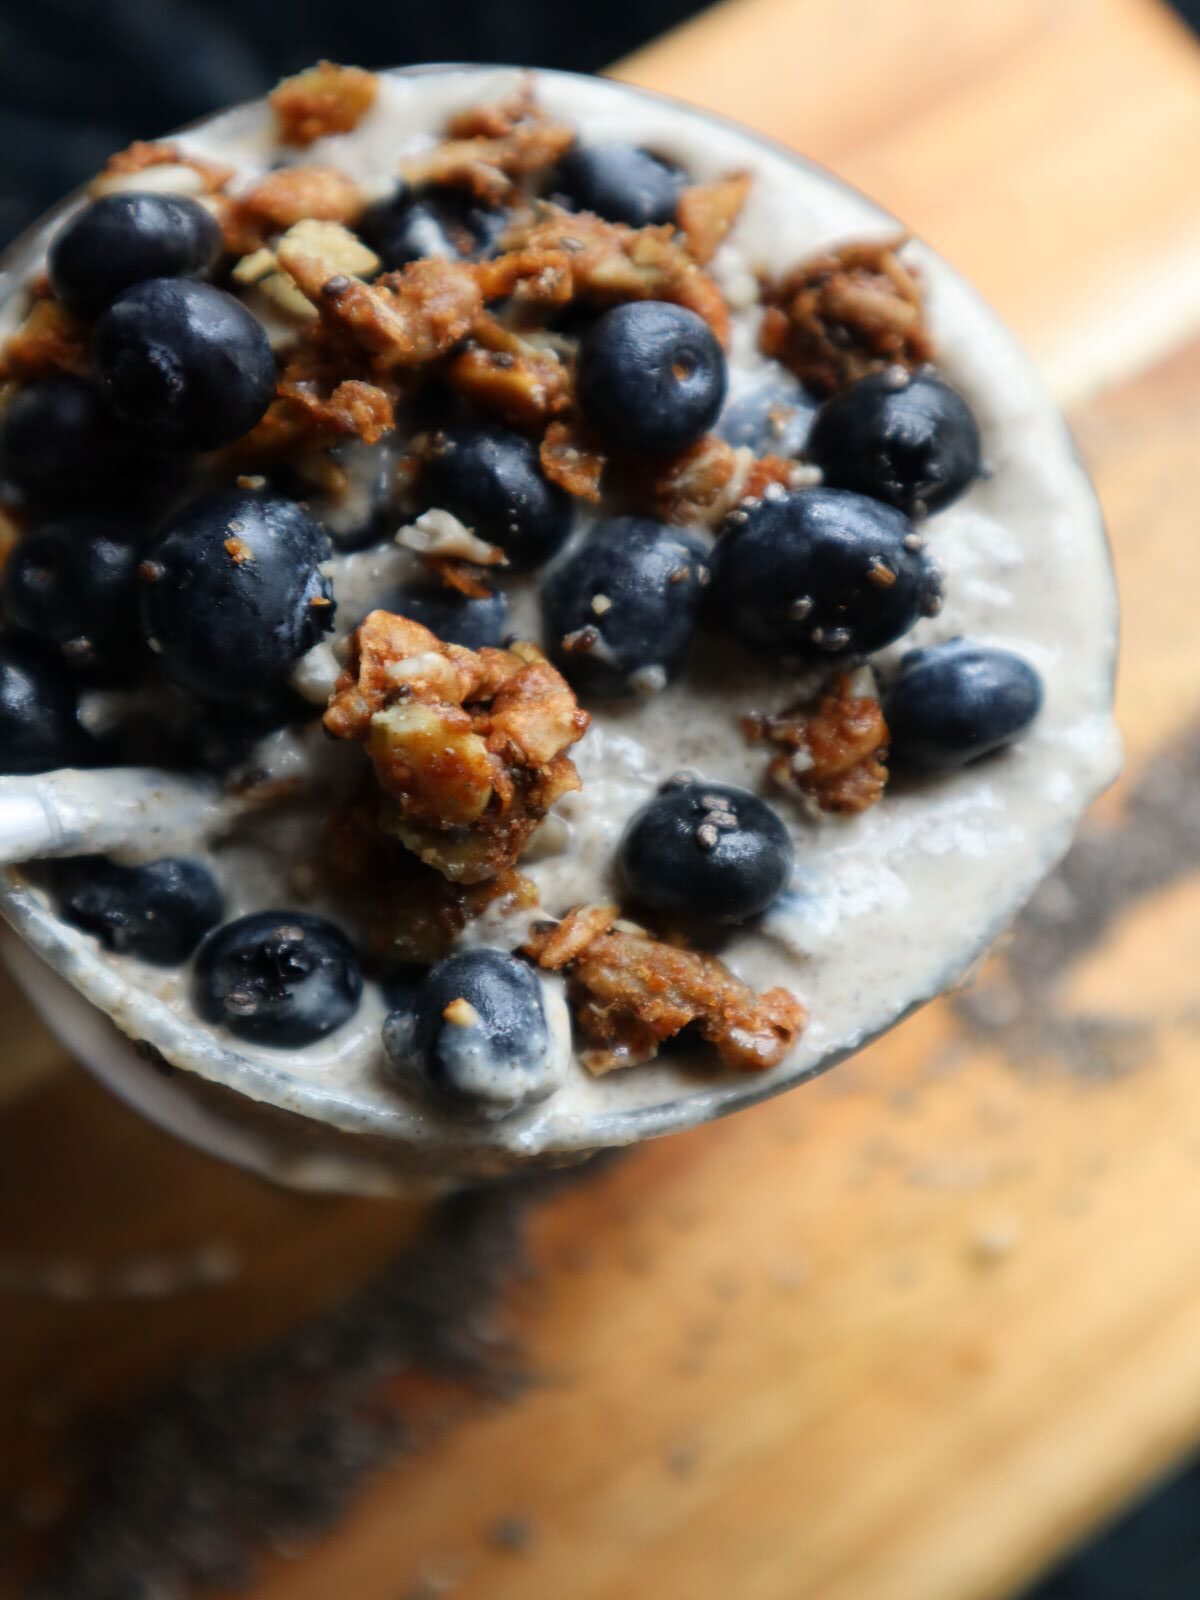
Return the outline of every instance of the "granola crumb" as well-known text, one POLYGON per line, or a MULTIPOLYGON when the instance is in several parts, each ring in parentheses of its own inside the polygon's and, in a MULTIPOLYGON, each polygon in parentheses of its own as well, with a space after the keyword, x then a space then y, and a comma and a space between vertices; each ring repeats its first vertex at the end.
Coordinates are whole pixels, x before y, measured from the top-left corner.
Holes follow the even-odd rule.
POLYGON ((780 712, 742 718, 743 731, 751 741, 770 743, 779 749, 767 765, 768 776, 777 786, 797 792, 811 800, 820 812, 856 815, 881 801, 887 780, 888 731, 872 681, 864 685, 864 675, 840 674, 814 707, 792 706, 780 712))
POLYGON ((779 987, 757 995, 712 955, 677 948, 641 933, 624 932, 615 927, 617 907, 578 907, 554 926, 535 925, 522 950, 540 965, 568 972, 568 990, 577 1023, 594 1043, 581 1057, 594 1075, 652 1060, 662 1043, 693 1023, 726 1066, 741 1071, 763 1071, 780 1063, 808 1020, 804 1008, 792 993, 779 987))
POLYGON ((135 141, 127 147, 111 156, 89 186, 89 192, 95 197, 134 188, 193 195, 219 195, 236 173, 234 168, 194 156, 175 144, 161 141, 135 141))
POLYGON ((322 137, 351 132, 375 103, 379 88, 378 76, 361 68, 339 65, 322 59, 316 66, 281 81, 269 98, 282 142, 304 148, 322 137))
POLYGON ((544 476, 573 496, 598 505, 601 497, 601 482, 607 460, 584 427, 576 421, 552 421, 547 429, 540 447, 540 462, 544 476))
POLYGON ((442 641, 415 621, 376 610, 352 634, 348 662, 324 714, 327 732, 365 745, 377 779, 389 802, 381 826, 422 860, 456 883, 479 883, 511 868, 557 797, 580 786, 575 767, 565 752, 582 736, 590 722, 565 681, 532 644, 475 652, 442 641))
POLYGON ((853 242, 809 259, 780 279, 763 284, 764 314, 760 343, 764 353, 782 362, 803 382, 819 392, 830 393, 866 375, 896 365, 912 371, 933 359, 935 351, 925 317, 922 291, 917 276, 899 257, 907 237, 899 236, 888 240, 853 242))
POLYGON ((677 206, 677 221, 690 255, 699 265, 705 265, 714 255, 742 211, 752 187, 751 175, 743 172, 706 184, 692 185, 684 187, 677 206))
POLYGON ((89 331, 85 323, 59 302, 48 297, 35 300, 25 318, 8 339, 3 352, 3 374, 29 382, 55 373, 79 371, 83 365, 89 341, 89 331))

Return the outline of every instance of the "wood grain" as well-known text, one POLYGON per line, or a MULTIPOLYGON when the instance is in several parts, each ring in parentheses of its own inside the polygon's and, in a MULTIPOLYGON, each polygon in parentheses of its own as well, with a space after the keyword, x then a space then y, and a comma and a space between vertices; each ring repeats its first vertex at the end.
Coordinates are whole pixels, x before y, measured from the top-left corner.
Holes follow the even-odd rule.
MULTIPOLYGON (((1185 573, 1194 545, 1195 443, 1200 425, 1196 171, 1200 142, 1200 55, 1162 11, 1136 0, 993 5, 933 0, 735 0, 625 65, 624 74, 737 114, 837 167, 906 217, 985 286, 1062 385, 1110 518, 1127 620, 1119 708, 1130 751, 1129 776, 1103 807, 1094 869, 1133 886, 1108 924, 1067 902, 1060 911, 1078 949, 1051 990, 1010 989, 1023 938, 983 976, 981 995, 1017 1001, 1005 1024, 983 1028, 943 1001, 805 1092, 635 1154, 542 1207, 533 1226, 537 1276, 511 1309, 543 1381, 518 1402, 479 1413, 375 1482, 342 1527, 295 1562, 269 1561, 254 1600, 395 1600, 437 1573, 453 1576, 455 1600, 617 1600, 638 1593, 685 1600, 999 1600, 1200 1438, 1200 1042, 1195 974, 1200 950, 1200 833, 1180 792, 1177 849, 1159 878, 1129 869, 1147 845, 1130 802, 1200 711, 1200 637, 1185 573), (529 1518, 532 1540, 519 1554, 487 1537, 497 1517, 529 1518), (1091 1029, 1083 1055, 1063 1046, 1071 1022, 1091 1029)), ((141 1251, 176 1258, 216 1242, 231 1252, 232 1281, 150 1304, 105 1294, 75 1303, 0 1290, 0 1500, 37 1512, 59 1436, 79 1414, 124 1401, 189 1361, 252 1345, 344 1292, 410 1236, 412 1210, 284 1195, 174 1146, 71 1071, 12 1087, 33 1056, 54 1053, 16 995, 3 991, 9 1101, 0 1113, 0 1282, 22 1266, 75 1260, 101 1272, 141 1251)))

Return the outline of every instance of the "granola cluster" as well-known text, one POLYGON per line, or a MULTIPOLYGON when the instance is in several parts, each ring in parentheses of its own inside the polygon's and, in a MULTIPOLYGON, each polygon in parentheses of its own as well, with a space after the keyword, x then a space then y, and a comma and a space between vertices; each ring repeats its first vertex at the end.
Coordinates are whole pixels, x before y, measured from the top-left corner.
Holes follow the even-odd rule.
POLYGON ((388 804, 381 825, 419 858, 455 883, 480 883, 512 868, 554 801, 579 786, 578 774, 566 751, 584 735, 590 720, 559 673, 528 643, 476 652, 443 642, 418 622, 376 610, 354 632, 347 668, 338 681, 323 720, 330 735, 364 744, 388 804))
POLYGON ((726 1066, 739 1071, 762 1071, 779 1064, 803 1029, 806 1019, 805 1009, 789 991, 776 987, 758 996, 715 957, 661 942, 634 925, 619 926, 619 907, 609 905, 574 908, 560 923, 536 926, 523 948, 543 969, 567 972, 576 1020, 592 1042, 583 1059, 595 1075, 653 1059, 661 1044, 692 1024, 726 1066))

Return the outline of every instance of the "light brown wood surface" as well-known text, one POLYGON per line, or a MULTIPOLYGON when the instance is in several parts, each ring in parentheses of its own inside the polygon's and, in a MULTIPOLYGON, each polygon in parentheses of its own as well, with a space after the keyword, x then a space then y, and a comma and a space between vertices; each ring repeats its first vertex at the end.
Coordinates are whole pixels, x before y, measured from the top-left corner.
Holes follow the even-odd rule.
MULTIPOLYGON (((396 1600, 432 1571, 450 1572, 461 1600, 982 1600, 1005 1596, 1200 1439, 1200 825, 1187 833, 1182 799, 1170 881, 1128 898, 1063 971, 1053 996, 1059 1030, 1045 1026, 1045 994, 1023 995, 1010 1025, 981 1031, 950 1001, 932 1006, 827 1080, 734 1119, 640 1151, 541 1205, 533 1225, 535 1275, 510 1309, 542 1380, 518 1401, 475 1412, 373 1482, 341 1527, 295 1562, 269 1561, 254 1600, 396 1600), (1097 1027, 1091 1054, 1063 1049, 1061 1021, 1099 1015, 1133 1031, 1097 1027), (517 1554, 484 1535, 505 1514, 530 1519, 534 1538, 517 1554)), ((826 162, 891 206, 975 279, 1028 342, 1064 393, 1110 518, 1127 620, 1120 697, 1130 773, 1099 809, 1095 872, 1137 880, 1140 816, 1126 802, 1200 710, 1200 637, 1191 590, 1200 409, 1200 53, 1176 22, 1143 0, 734 0, 624 65, 625 76, 727 111, 826 162)), ((36 1521, 60 1433, 82 1412, 121 1405, 190 1361, 246 1348, 334 1298, 391 1254, 420 1221, 413 1208, 286 1196, 179 1148, 141 1124, 68 1067, 6 986, 0 1096, 0 1428, 0 1497, 36 1521), (74 1302, 22 1290, 25 1270, 74 1261, 107 1282, 131 1254, 179 1255, 216 1242, 234 1254, 230 1283, 143 1305, 109 1294, 74 1302)), ((982 995, 1004 998, 1004 956, 984 975, 982 995)))

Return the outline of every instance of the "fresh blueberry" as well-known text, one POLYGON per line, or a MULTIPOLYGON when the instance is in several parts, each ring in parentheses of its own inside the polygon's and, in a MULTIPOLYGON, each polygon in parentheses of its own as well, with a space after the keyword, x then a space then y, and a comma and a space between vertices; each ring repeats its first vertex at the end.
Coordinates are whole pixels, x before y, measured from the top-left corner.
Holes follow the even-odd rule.
POLYGON ((550 574, 543 590, 544 630, 551 656, 576 687, 589 694, 613 696, 652 692, 663 687, 680 671, 695 627, 708 574, 707 555, 699 541, 685 530, 639 517, 621 517, 597 523, 583 544, 550 574))
POLYGON ((118 418, 167 444, 194 450, 216 449, 244 435, 260 420, 275 392, 275 365, 266 331, 253 315, 230 294, 209 284, 162 277, 142 282, 122 293, 99 319, 93 338, 93 354, 100 390, 118 418))
POLYGON ((796 379, 782 369, 767 371, 731 393, 716 426, 717 433, 734 447, 748 447, 758 455, 771 454, 788 458, 799 457, 804 450, 818 405, 796 379))
POLYGON ((793 847, 785 824, 766 803, 750 792, 729 785, 705 783, 688 775, 668 784, 631 819, 618 848, 618 864, 626 887, 636 900, 660 913, 703 922, 740 922, 763 911, 785 890, 792 872, 793 847))
POLYGON ((195 963, 193 994, 196 1010, 207 1021, 225 1026, 233 1033, 262 1045, 301 1047, 322 1038, 346 1022, 356 1012, 362 993, 361 967, 355 949, 340 929, 320 916, 291 910, 271 910, 244 916, 211 933, 200 948, 195 963))
POLYGON ((715 553, 712 589, 713 613, 749 645, 772 653, 811 658, 861 655, 875 650, 904 634, 923 615, 935 615, 941 606, 941 577, 921 538, 901 511, 847 490, 822 488, 782 492, 732 512, 715 553))
POLYGON ((151 192, 126 192, 100 197, 78 212, 58 231, 49 248, 47 264, 53 292, 71 309, 87 317, 97 314, 125 289, 151 278, 205 278, 211 273, 222 252, 221 232, 213 215, 193 199, 151 192))
POLYGON ((219 922, 223 911, 222 895, 209 869, 197 860, 165 859, 128 867, 98 856, 77 858, 53 864, 52 885, 60 917, 97 938, 106 949, 158 965, 171 966, 185 962, 202 938, 219 922))
POLYGON ((1023 657, 1004 649, 979 645, 959 639, 910 653, 902 661, 899 675, 884 699, 884 713, 889 731, 893 758, 898 764, 929 770, 957 768, 1012 743, 1030 726, 1042 707, 1043 689, 1039 674, 1023 657))
POLYGON ((863 378, 825 401, 813 421, 807 454, 821 468, 825 483, 876 497, 910 514, 937 511, 954 502, 981 473, 981 441, 974 415, 960 395, 941 379, 927 373, 913 375, 898 366, 863 378))
POLYGON ((50 505, 88 505, 120 499, 123 505, 143 497, 161 483, 167 465, 148 442, 131 434, 109 411, 92 383, 75 376, 59 376, 21 387, 4 414, 2 447, 4 476, 28 498, 50 505))
POLYGON ((448 1107, 493 1121, 550 1095, 561 1081, 562 1061, 547 1021, 541 985, 529 966, 512 955, 487 947, 453 953, 433 967, 413 996, 387 1018, 383 1031, 384 1045, 394 1070, 448 1107))
POLYGON ((319 567, 331 555, 328 540, 318 525, 293 501, 234 490, 207 496, 184 509, 153 542, 140 565, 142 630, 151 648, 159 654, 170 679, 204 698, 229 701, 264 700, 280 687, 295 661, 333 626, 332 586, 319 567))
POLYGON ((35 774, 62 767, 96 765, 99 751, 78 721, 76 695, 59 659, 35 641, 10 638, 0 639, 0 774, 35 774))
POLYGON ((139 546, 136 532, 123 522, 89 518, 78 522, 43 525, 22 537, 4 567, 3 594, 5 611, 12 624, 58 646, 72 667, 121 672, 134 664, 142 651, 137 608, 137 573, 139 546))
POLYGON ((358 231, 380 257, 386 269, 396 270, 411 262, 426 257, 453 259, 487 255, 510 220, 507 211, 483 205, 461 191, 433 186, 415 192, 402 184, 392 196, 371 206, 360 221, 358 231))
POLYGON ((623 144, 587 146, 576 143, 562 160, 554 187, 575 209, 593 212, 610 221, 625 223, 637 228, 674 221, 679 197, 688 178, 680 167, 641 148, 623 144))
POLYGON ((500 645, 507 631, 508 609, 506 596, 497 590, 484 597, 467 596, 450 588, 421 585, 401 590, 387 602, 387 609, 422 624, 443 641, 460 645, 473 650, 500 645))
POLYGON ((709 326, 694 311, 658 300, 618 305, 600 316, 583 337, 578 354, 577 393, 583 413, 612 447, 629 453, 668 454, 685 449, 709 429, 720 412, 727 386, 726 358, 709 326))
POLYGON ((506 428, 493 426, 463 426, 440 431, 434 435, 424 469, 422 491, 429 504, 449 511, 481 539, 503 549, 511 570, 525 572, 545 562, 563 543, 571 523, 571 499, 543 476, 536 448, 528 439, 506 428))

